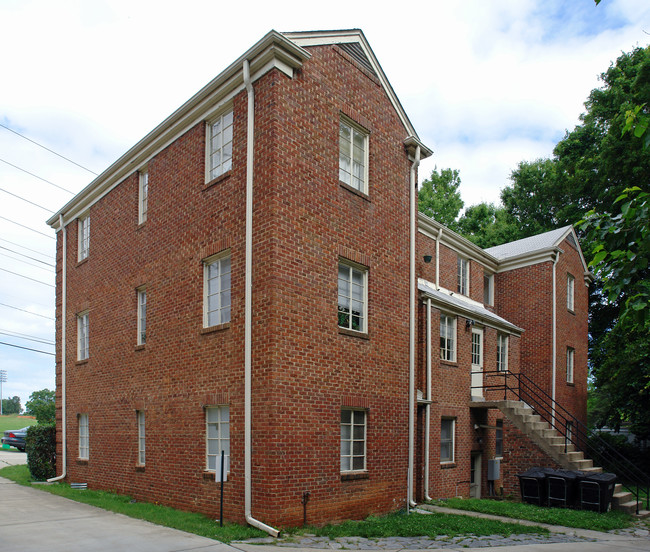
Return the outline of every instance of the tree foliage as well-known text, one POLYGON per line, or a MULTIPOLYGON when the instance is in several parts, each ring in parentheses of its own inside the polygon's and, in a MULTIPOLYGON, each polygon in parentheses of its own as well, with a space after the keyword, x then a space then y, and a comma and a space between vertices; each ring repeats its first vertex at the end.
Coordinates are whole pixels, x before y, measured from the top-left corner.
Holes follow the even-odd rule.
POLYGON ((10 398, 2 399, 2 414, 19 414, 22 409, 19 396, 15 396, 10 398))
POLYGON ((490 203, 483 202, 467 208, 457 221, 457 232, 482 248, 486 248, 512 241, 522 237, 520 229, 515 224, 513 219, 503 207, 490 203))
POLYGON ((26 404, 26 414, 35 417, 39 425, 40 424, 51 424, 55 423, 55 392, 48 389, 44 389, 42 390, 33 392, 26 404))
POLYGON ((453 170, 449 168, 440 170, 435 167, 428 179, 423 181, 418 193, 418 210, 453 230, 457 229, 457 219, 464 203, 458 190, 461 182, 458 170, 453 170))
POLYGON ((56 429, 54 425, 50 424, 38 425, 28 428, 26 439, 26 447, 28 468, 33 479, 37 481, 42 481, 55 476, 56 464, 56 429))

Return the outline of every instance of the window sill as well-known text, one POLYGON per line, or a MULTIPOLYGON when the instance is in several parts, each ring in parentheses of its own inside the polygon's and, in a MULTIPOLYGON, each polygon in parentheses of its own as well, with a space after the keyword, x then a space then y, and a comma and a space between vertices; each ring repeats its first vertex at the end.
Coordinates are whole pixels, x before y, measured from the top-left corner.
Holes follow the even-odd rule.
POLYGON ((573 382, 566 382, 566 385, 569 387, 575 387, 575 383, 573 382))
POLYGON ((146 349, 146 345, 144 344, 140 344, 135 347, 135 351, 142 351, 146 349))
POLYGON ((136 464, 135 469, 136 472, 145 472, 145 465, 137 464, 136 464))
POLYGON ((228 323, 218 324, 220 325, 211 326, 206 328, 202 328, 200 331, 200 335, 204 335, 222 331, 226 330, 230 328, 230 322, 226 322, 228 323))
POLYGON ((446 366, 452 368, 457 368, 458 366, 458 362, 455 362, 443 360, 441 358, 440 362, 440 366, 446 366))
POLYGON ((367 340, 369 340, 369 334, 366 332, 357 331, 339 327, 338 329, 339 333, 339 334, 362 339, 367 340))
POLYGON ((567 312, 570 314, 575 316, 575 311, 571 309, 567 309, 567 312))
POLYGON ((340 187, 369 202, 370 202, 370 198, 368 194, 357 189, 341 181, 339 181, 340 187))
POLYGON ((136 230, 140 230, 146 226, 147 219, 139 222, 138 223, 136 230))
POLYGON ((362 480, 369 479, 369 473, 366 471, 362 472, 347 472, 341 473, 341 481, 347 481, 362 480))
POLYGON ((85 359, 77 360, 76 359, 75 364, 76 366, 80 366, 88 363, 88 358, 85 359))
POLYGON ((232 169, 230 169, 230 170, 211 180, 206 183, 203 189, 207 190, 220 183, 226 180, 230 177, 232 173, 232 169))
POLYGON ((449 469, 456 468, 456 463, 454 462, 441 462, 440 464, 440 468, 443 469, 449 469))
POLYGON ((78 267, 88 262, 89 258, 87 255, 85 258, 77 261, 76 266, 77 267, 78 267))
POLYGON ((76 461, 76 465, 84 466, 82 465, 88 465, 88 459, 83 459, 77 458, 76 461))
MULTIPOLYGON (((216 472, 204 470, 202 476, 203 480, 214 481, 215 481, 216 476, 216 472)), ((228 472, 224 475, 226 475, 226 481, 223 483, 227 483, 230 477, 230 472, 228 472)))

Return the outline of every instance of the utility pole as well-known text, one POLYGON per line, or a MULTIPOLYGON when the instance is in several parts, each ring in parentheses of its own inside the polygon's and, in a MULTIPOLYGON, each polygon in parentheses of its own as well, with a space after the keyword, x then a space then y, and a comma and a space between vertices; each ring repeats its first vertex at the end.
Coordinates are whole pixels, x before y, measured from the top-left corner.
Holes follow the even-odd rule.
POLYGON ((0 415, 2 415, 2 383, 7 381, 7 374, 6 370, 0 370, 0 415))

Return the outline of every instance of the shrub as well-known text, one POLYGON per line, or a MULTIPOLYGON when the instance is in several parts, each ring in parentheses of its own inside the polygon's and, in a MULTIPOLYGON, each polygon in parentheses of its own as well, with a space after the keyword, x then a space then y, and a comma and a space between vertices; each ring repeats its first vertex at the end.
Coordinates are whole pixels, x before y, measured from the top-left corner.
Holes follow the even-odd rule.
POLYGON ((36 425, 30 427, 27 432, 26 441, 27 462, 30 473, 34 480, 41 481, 55 476, 56 470, 56 425, 36 425))

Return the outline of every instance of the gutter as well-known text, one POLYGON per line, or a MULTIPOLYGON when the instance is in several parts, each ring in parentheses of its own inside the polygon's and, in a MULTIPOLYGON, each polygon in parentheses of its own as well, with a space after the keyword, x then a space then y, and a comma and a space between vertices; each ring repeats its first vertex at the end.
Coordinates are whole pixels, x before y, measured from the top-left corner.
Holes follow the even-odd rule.
POLYGON ((274 537, 279 537, 279 531, 252 517, 252 462, 252 426, 251 422, 252 414, 252 250, 253 194, 254 158, 254 92, 251 80, 249 60, 243 59, 243 76, 248 98, 247 127, 246 180, 245 279, 245 518, 247 523, 270 534, 274 537))
POLYGON ((417 286, 415 268, 415 257, 417 222, 416 202, 417 186, 416 173, 420 162, 421 148, 417 144, 413 163, 410 172, 410 281, 410 313, 409 336, 409 390, 408 443, 408 477, 407 500, 408 506, 415 507, 416 503, 413 498, 414 468, 414 428, 415 418, 414 413, 415 401, 415 303, 417 286))
POLYGON ((556 408, 555 410, 556 392, 557 366, 557 294, 556 271, 558 260, 559 260, 560 250, 556 249, 553 261, 552 288, 552 367, 551 386, 552 408, 552 425, 555 426, 556 408))
POLYGON ((55 482, 64 479, 67 474, 67 437, 66 424, 67 420, 66 411, 66 345, 67 296, 66 289, 67 267, 67 229, 63 223, 63 215, 59 213, 59 222, 62 235, 62 293, 61 338, 61 362, 62 378, 61 382, 62 402, 62 474, 47 480, 49 482, 55 482))

